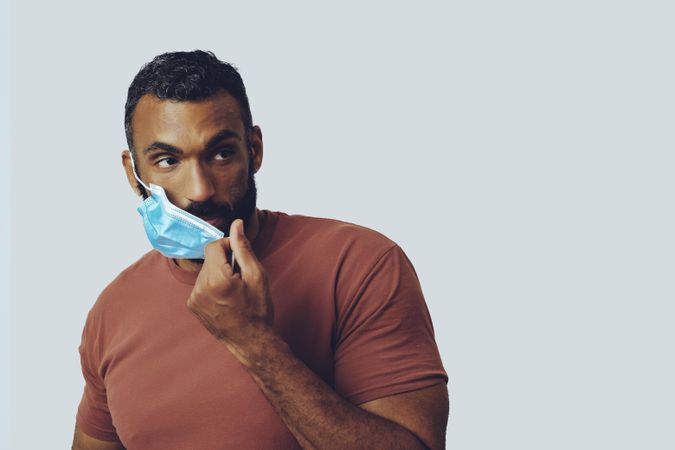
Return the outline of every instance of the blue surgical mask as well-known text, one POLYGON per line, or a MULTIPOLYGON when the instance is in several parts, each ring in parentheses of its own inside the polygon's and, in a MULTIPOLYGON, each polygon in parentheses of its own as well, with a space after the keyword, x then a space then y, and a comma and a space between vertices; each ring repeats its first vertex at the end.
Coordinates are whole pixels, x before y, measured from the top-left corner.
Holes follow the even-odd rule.
POLYGON ((152 246, 166 257, 184 259, 204 259, 204 248, 210 242, 222 238, 225 234, 212 225, 174 205, 169 201, 163 188, 152 183, 148 186, 140 179, 136 172, 133 155, 131 159, 133 173, 139 183, 149 191, 150 196, 145 199, 137 209, 143 219, 144 228, 152 246))

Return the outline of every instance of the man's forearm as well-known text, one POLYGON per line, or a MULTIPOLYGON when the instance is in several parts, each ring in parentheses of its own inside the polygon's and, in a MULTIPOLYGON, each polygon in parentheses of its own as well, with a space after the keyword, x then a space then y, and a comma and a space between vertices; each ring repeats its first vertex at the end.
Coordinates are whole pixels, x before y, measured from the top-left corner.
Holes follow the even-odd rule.
POLYGON ((402 426, 364 410, 350 403, 339 395, 292 353, 286 342, 270 328, 262 327, 255 337, 247 340, 245 344, 234 344, 226 341, 226 346, 245 367, 300 444, 305 449, 422 449, 426 448, 418 438, 402 426))

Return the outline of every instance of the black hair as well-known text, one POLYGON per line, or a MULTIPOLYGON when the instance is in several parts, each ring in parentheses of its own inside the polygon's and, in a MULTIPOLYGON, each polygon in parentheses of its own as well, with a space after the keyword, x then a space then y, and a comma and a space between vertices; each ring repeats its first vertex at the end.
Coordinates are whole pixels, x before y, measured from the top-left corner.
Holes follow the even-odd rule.
POLYGON ((157 56, 151 61, 143 65, 129 86, 125 110, 124 126, 128 145, 134 157, 132 121, 134 111, 139 100, 144 94, 152 94, 161 99, 184 101, 188 101, 205 99, 216 93, 219 89, 223 89, 235 98, 238 102, 244 126, 246 142, 250 144, 250 134, 252 127, 252 117, 248 100, 243 81, 235 66, 219 60, 212 52, 208 51, 195 50, 190 52, 168 52, 157 56))

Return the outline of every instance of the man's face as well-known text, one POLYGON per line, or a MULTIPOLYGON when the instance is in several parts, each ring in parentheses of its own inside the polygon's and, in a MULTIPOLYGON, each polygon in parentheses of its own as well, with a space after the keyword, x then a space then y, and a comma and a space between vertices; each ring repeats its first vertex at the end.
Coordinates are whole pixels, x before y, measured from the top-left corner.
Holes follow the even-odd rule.
MULTIPOLYGON (((182 102, 160 99, 152 95, 145 95, 138 101, 133 118, 133 140, 136 156, 136 167, 139 177, 147 184, 152 183, 163 187, 169 200, 175 205, 207 221, 228 235, 231 223, 238 217, 248 222, 255 210, 256 192, 254 177, 262 162, 262 137, 259 127, 253 127, 248 143, 238 103, 229 93, 222 90, 205 100, 182 102)), ((130 155, 126 150, 122 156, 128 179, 133 188, 137 189, 137 183, 131 172, 130 155)))

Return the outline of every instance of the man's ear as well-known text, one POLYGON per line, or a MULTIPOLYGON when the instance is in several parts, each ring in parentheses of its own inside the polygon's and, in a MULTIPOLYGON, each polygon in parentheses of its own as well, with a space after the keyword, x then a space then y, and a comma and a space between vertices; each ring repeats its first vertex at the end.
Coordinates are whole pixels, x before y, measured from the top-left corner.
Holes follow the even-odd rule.
POLYGON ((261 167, 263 158, 263 145, 262 132, 260 127, 256 125, 252 127, 251 134, 251 139, 249 151, 251 152, 254 171, 256 174, 261 167))
POLYGON ((141 196, 143 195, 142 188, 139 184, 134 175, 131 162, 131 153, 128 149, 124 149, 121 154, 122 164, 124 168, 127 179, 129 184, 132 189, 137 195, 141 196))

